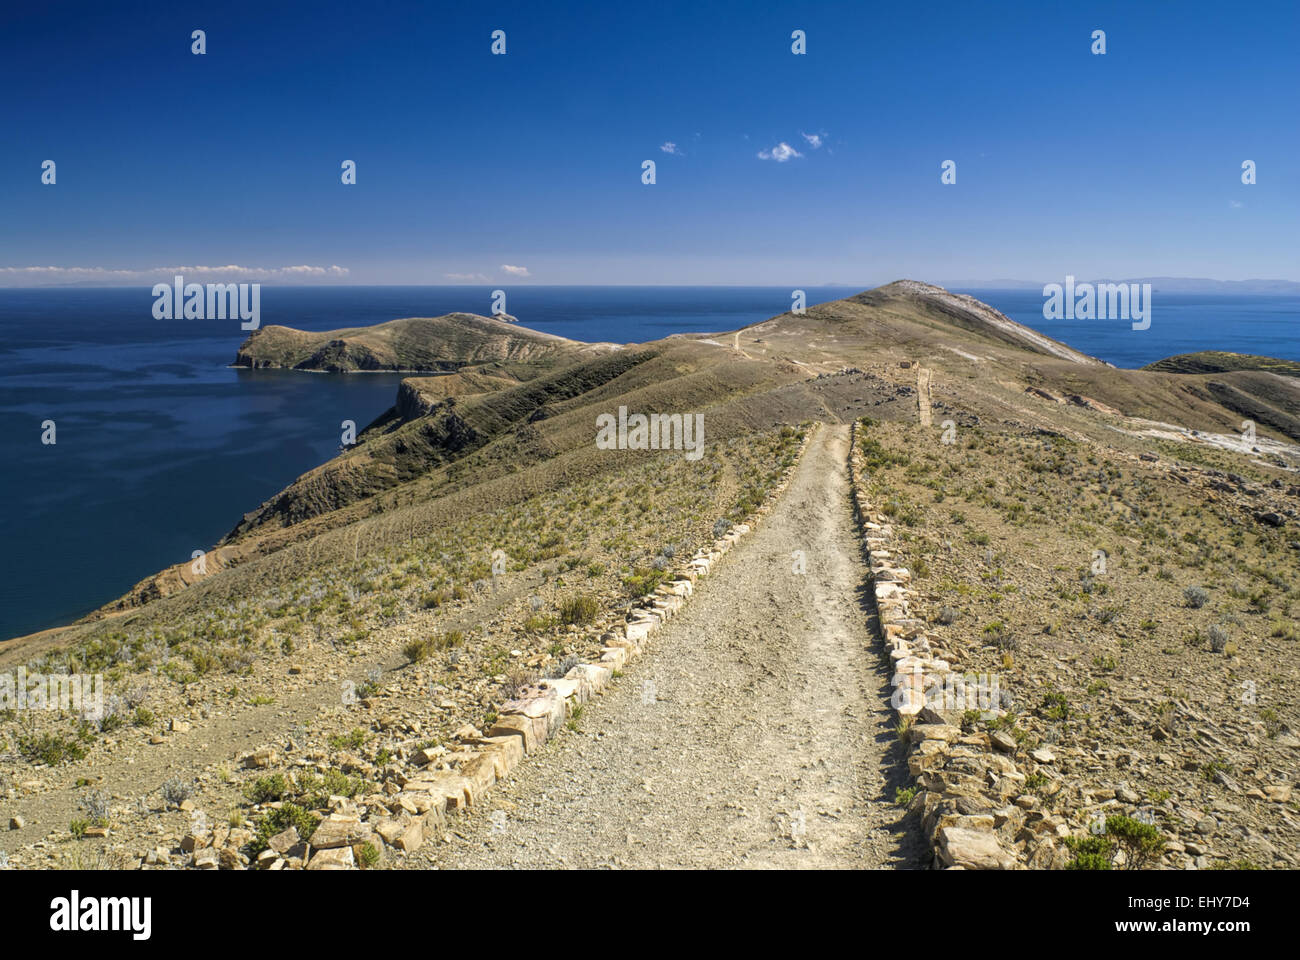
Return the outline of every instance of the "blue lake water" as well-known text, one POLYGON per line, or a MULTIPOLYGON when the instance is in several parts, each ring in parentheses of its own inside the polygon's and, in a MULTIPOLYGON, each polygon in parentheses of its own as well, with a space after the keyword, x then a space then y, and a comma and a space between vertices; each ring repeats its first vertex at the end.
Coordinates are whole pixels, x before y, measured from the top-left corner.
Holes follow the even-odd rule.
MULTIPOLYGON (((155 321, 149 288, 0 289, 0 465, 0 639, 67 622, 118 596, 145 576, 213 544, 243 516, 299 475, 335 454, 344 418, 363 426, 392 405, 400 375, 331 376, 228 368, 246 334, 235 321, 155 321), (41 444, 41 422, 57 423, 57 444, 41 444)), ((1156 295, 1151 329, 1134 332, 1126 321, 1044 321, 1038 291, 969 291, 1021 322, 1119 366, 1137 366, 1171 354, 1214 348, 1300 359, 1300 297, 1156 295)), ((790 290, 767 287, 509 287, 507 309, 529 327, 577 339, 640 342, 678 333, 733 329, 789 310, 790 290)), ((459 311, 491 313, 491 289, 486 287, 262 287, 261 322, 319 330, 459 311)), ((809 303, 835 299, 858 291, 837 287, 806 289, 809 303)))

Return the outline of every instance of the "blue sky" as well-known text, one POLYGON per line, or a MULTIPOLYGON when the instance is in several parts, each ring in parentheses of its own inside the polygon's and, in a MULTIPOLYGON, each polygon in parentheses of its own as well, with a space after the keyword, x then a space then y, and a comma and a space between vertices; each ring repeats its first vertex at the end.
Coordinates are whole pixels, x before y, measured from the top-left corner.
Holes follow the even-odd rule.
POLYGON ((6 89, 0 174, 0 284, 133 279, 160 267, 238 264, 267 279, 368 283, 864 283, 906 276, 954 285, 972 280, 1155 275, 1300 279, 1300 5, 1197 3, 533 3, 215 4, 7 4, 0 23, 6 89), (492 30, 506 30, 507 55, 490 55, 492 30), (340 184, 341 161, 358 163, 356 186, 340 184), (206 30, 207 54, 191 55, 191 30, 206 30), (41 185, 41 161, 57 161, 57 184, 41 185), (1107 54, 1090 54, 1092 30, 1106 30, 1107 54), (792 55, 790 33, 807 31, 807 55, 792 55), (940 184, 941 162, 957 162, 957 184, 940 184), (641 162, 657 161, 657 184, 641 184, 641 162), (1257 184, 1241 184, 1241 162, 1257 162, 1257 184), (778 162, 782 143, 801 154, 778 162))

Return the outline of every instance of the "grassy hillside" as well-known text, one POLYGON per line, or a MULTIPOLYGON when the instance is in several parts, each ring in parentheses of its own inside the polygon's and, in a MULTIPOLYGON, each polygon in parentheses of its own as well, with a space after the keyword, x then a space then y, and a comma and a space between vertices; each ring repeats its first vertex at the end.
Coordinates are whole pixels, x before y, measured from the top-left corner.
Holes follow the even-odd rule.
POLYGON ((1263 356, 1220 351, 1202 351, 1169 357, 1147 365, 1144 370, 1186 374, 1219 373, 1234 371, 1259 371, 1300 378, 1300 362, 1263 356))
POLYGON ((572 358, 596 348, 525 328, 493 318, 458 313, 436 318, 411 318, 394 320, 373 326, 311 333, 273 324, 254 331, 240 348, 233 365, 254 368, 280 368, 328 372, 369 371, 441 371, 490 362, 544 364, 572 358))
MULTIPOLYGON (((0 719, 0 783, 39 784, 17 798, 58 832, 74 813, 89 770, 124 797, 154 797, 168 775, 196 782, 205 805, 255 829, 245 791, 260 773, 233 774, 234 758, 251 745, 288 743, 314 772, 377 788, 386 767, 448 743, 486 716, 519 681, 599 648, 601 631, 655 586, 664 570, 754 508, 792 456, 802 424, 871 418, 874 496, 897 519, 904 556, 942 624, 947 606, 961 611, 950 641, 972 658, 1010 654, 1026 713, 1059 694, 1088 717, 1077 726, 1059 724, 1059 710, 1022 725, 1074 749, 1089 735, 1109 751, 1158 749, 1146 739, 1179 738, 1163 747, 1174 765, 1207 764, 1206 781, 1143 773, 1147 760, 1108 779, 1185 795, 1217 775, 1273 783, 1297 718, 1290 667, 1300 543, 1300 382, 1257 366, 1211 371, 1119 370, 1025 329, 977 301, 906 281, 732 331, 623 346, 574 344, 491 319, 456 315, 313 335, 268 326, 244 344, 249 364, 313 369, 417 368, 446 374, 404 379, 392 409, 363 432, 357 443, 249 511, 209 553, 201 575, 187 562, 157 573, 83 622, 0 645, 0 667, 103 671, 118 706, 107 725, 63 715, 0 719), (598 450, 595 419, 623 406, 632 412, 703 414, 705 457, 692 463, 679 451, 598 450), (1231 717, 1193 698, 1197 677, 1211 678, 1216 705, 1242 676, 1268 682, 1270 712, 1231 717), (1137 740, 1099 718, 1122 706, 1144 725, 1137 740), (1099 583, 1079 576, 1100 549, 1112 558, 1114 576, 1099 583), (1212 625, 1234 642, 1234 653, 1202 647, 1212 625), (1209 595, 1207 612, 1177 606, 1192 586, 1209 595), (358 703, 339 703, 343 682, 367 691, 358 703), (1238 435, 1243 416, 1258 425, 1253 443, 1238 435), (1229 774, 1232 750, 1256 751, 1229 774), (1217 740, 1197 740, 1195 717, 1217 740)), ((1273 862, 1239 838, 1221 843, 1244 858, 1273 862)), ((1066 786, 1097 780, 1081 757, 1066 786)), ((1068 817, 1092 800, 1070 787, 1068 817)), ((43 836, 3 836, 10 849, 43 836)))

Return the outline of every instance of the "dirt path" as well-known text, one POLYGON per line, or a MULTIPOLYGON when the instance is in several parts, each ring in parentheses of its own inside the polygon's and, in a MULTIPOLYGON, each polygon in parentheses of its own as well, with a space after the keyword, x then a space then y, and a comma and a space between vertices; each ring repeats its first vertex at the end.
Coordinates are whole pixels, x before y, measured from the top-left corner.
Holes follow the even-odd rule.
POLYGON ((899 764, 887 703, 887 680, 865 610, 867 578, 850 511, 846 463, 849 428, 824 426, 811 442, 792 483, 767 521, 721 562, 681 613, 653 638, 649 650, 606 694, 586 707, 577 732, 567 731, 489 795, 485 804, 465 819, 451 821, 452 842, 430 845, 405 863, 410 867, 702 867, 870 868, 915 866, 920 844, 891 800, 906 773, 899 764), (806 572, 796 573, 794 551, 804 551, 806 572))
POLYGON ((930 368, 918 367, 917 374, 918 416, 921 427, 929 427, 931 423, 931 385, 932 373, 930 368))

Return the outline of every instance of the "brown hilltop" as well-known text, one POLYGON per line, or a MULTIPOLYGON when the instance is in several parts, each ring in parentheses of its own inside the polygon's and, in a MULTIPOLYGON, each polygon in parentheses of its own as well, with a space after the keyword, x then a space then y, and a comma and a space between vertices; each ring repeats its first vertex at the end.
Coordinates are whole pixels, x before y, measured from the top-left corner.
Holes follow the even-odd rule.
MULTIPOLYGON (((235 569, 382 511, 417 506, 437 514, 451 506, 504 501, 562 485, 575 476, 598 475, 611 462, 593 447, 595 418, 624 405, 634 411, 704 411, 710 441, 721 441, 778 424, 859 416, 914 417, 917 364, 931 371, 935 418, 1015 418, 1055 432, 1140 436, 1183 428, 1187 443, 1203 442, 1191 433, 1235 435, 1244 416, 1252 416, 1273 457, 1300 438, 1300 382, 1249 369, 1205 375, 1118 369, 1023 326, 974 298, 916 281, 902 280, 725 333, 677 335, 641 345, 588 344, 530 330, 511 322, 466 314, 396 320, 379 325, 314 333, 271 325, 253 333, 238 351, 240 365, 316 371, 411 370, 447 373, 404 379, 392 408, 362 432, 357 445, 308 472, 243 517, 209 555, 209 566, 223 572, 193 586, 188 561, 152 576, 90 618, 133 610, 181 592, 197 601, 224 582, 237 594, 235 569)), ((41 646, 84 634, 85 624, 43 633, 41 646)), ((0 656, 17 657, 18 642, 0 656)))

